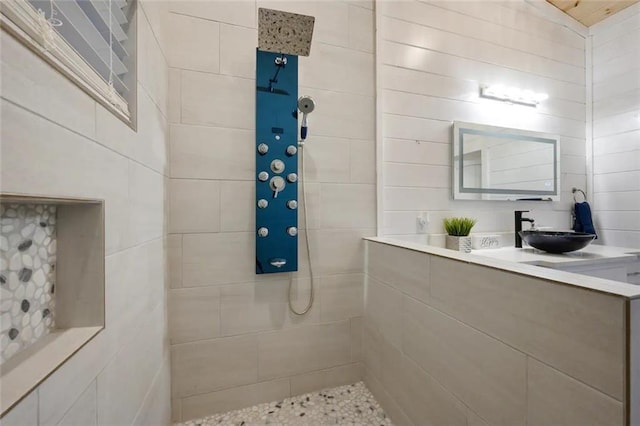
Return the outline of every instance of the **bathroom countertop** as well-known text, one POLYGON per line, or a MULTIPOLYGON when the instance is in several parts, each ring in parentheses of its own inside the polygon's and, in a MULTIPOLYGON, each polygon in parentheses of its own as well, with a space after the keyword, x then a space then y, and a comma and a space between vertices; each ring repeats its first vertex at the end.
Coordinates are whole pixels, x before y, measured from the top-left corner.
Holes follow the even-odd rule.
MULTIPOLYGON (((437 256, 449 258, 461 261, 539 278, 567 285, 578 287, 631 299, 640 299, 640 285, 631 284, 573 273, 546 267, 540 267, 540 261, 533 258, 526 260, 514 260, 518 255, 507 252, 521 249, 508 248, 489 250, 478 250, 468 254, 426 244, 386 237, 369 237, 364 240, 392 245, 437 256), (497 254, 501 249, 504 253, 504 259, 497 254)), ((589 255, 583 254, 579 260, 575 256, 568 256, 564 264, 592 264, 596 258, 603 262, 615 262, 633 255, 635 249, 623 249, 612 247, 606 247, 593 245, 589 255)), ((548 261, 562 262, 556 257, 561 255, 554 255, 542 253, 532 253, 525 250, 521 255, 539 256, 548 261)), ((640 250, 635 250, 637 254, 640 250)), ((635 258, 639 258, 636 253, 635 258)))
POLYGON ((574 252, 559 254, 548 253, 529 247, 522 248, 506 247, 496 249, 478 250, 471 251, 473 254, 498 259, 514 262, 560 269, 576 266, 586 266, 597 265, 602 266, 608 264, 617 263, 636 262, 640 260, 640 250, 636 249, 605 246, 593 244, 583 249, 574 252))

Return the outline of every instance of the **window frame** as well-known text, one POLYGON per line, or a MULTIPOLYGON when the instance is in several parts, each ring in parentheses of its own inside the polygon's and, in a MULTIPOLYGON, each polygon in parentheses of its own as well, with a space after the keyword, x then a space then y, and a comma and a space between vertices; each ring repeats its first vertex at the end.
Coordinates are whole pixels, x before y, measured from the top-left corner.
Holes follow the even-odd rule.
POLYGON ((46 62, 55 70, 64 76, 99 104, 111 113, 134 131, 137 131, 137 111, 138 33, 138 0, 131 0, 133 9, 131 16, 129 36, 132 41, 131 56, 134 60, 127 74, 127 79, 131 85, 128 98, 124 101, 129 111, 128 115, 109 100, 106 89, 94 87, 99 86, 109 87, 104 80, 73 48, 65 39, 54 30, 51 36, 53 51, 44 47, 43 37, 29 28, 25 28, 13 20, 20 20, 20 17, 12 16, 12 10, 6 5, 10 2, 26 2, 26 0, 1 0, 0 5, 0 29, 6 32, 46 62), (63 55, 68 55, 71 59, 65 60, 63 55), (75 64, 83 64, 82 69, 75 64), (89 76, 82 76, 83 72, 89 76))

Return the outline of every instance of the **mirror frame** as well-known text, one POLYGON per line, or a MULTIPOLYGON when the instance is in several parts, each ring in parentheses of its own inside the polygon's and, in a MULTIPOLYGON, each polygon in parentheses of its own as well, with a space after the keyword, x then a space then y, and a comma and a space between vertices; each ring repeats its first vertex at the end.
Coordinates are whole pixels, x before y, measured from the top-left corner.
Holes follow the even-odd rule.
POLYGON ((560 141, 558 136, 545 133, 473 123, 454 121, 452 128, 453 135, 452 152, 452 192, 454 200, 501 201, 560 201, 561 193, 560 141), (485 134, 497 137, 505 137, 526 141, 533 141, 552 144, 554 148, 554 189, 549 191, 531 190, 464 188, 462 160, 463 152, 462 142, 464 134, 485 134), (482 199, 477 198, 478 194, 485 194, 497 197, 482 199))

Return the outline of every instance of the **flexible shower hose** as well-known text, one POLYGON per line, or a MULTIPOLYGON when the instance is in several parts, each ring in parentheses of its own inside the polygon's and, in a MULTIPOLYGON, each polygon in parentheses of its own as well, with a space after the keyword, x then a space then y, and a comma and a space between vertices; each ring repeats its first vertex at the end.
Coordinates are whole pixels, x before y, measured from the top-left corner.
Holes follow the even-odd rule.
POLYGON ((310 252, 309 233, 308 211, 306 203, 305 167, 304 140, 299 143, 301 158, 301 171, 300 175, 302 179, 302 206, 304 210, 305 230, 305 236, 306 250, 308 259, 310 276, 310 294, 309 301, 304 310, 298 311, 293 307, 291 295, 291 291, 293 280, 293 272, 289 275, 288 298, 288 305, 291 312, 296 315, 301 316, 306 314, 312 307, 314 300, 314 278, 310 252))

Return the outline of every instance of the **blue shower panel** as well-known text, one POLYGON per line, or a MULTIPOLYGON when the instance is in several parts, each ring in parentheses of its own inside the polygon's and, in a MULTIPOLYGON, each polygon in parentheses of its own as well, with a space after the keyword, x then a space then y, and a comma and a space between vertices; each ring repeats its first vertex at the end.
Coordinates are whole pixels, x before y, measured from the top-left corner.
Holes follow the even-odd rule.
POLYGON ((255 149, 256 161, 255 179, 256 191, 256 226, 255 230, 256 246, 256 274, 298 271, 298 235, 292 236, 287 232, 292 227, 297 229, 298 209, 289 208, 287 203, 292 200, 297 203, 298 183, 289 181, 288 176, 292 173, 298 174, 298 154, 288 155, 286 150, 290 146, 297 147, 297 139, 298 57, 257 50, 256 57, 256 145, 255 149), (275 193, 270 184, 271 179, 278 176, 283 178, 286 186, 274 197, 275 193), (275 159, 284 163, 284 171, 274 171, 271 164, 275 159), (283 68, 276 65, 276 58, 286 58, 286 64, 283 68), (264 154, 259 153, 259 147, 262 143, 268 146, 268 151, 264 154), (268 172, 268 179, 262 182, 259 177, 261 172, 268 172), (268 230, 268 236, 260 236, 259 231, 262 227, 268 230), (263 208, 259 207, 259 200, 267 200, 268 206, 263 208), (279 267, 275 265, 282 260, 287 262, 279 267))

